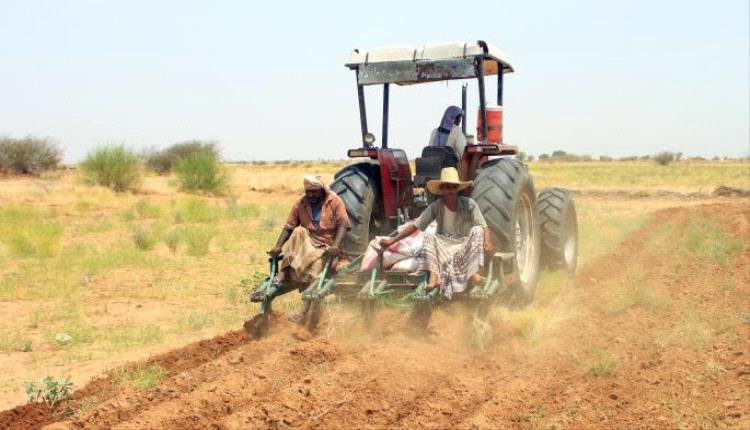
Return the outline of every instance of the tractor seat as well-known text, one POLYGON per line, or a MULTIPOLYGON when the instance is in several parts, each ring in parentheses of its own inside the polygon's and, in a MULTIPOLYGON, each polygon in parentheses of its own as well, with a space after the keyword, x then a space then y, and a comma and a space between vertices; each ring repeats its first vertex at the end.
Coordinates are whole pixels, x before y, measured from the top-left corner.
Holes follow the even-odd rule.
POLYGON ((423 149, 421 157, 416 158, 415 162, 416 172, 413 184, 417 187, 425 187, 428 180, 440 178, 441 169, 447 167, 453 167, 458 168, 459 157, 454 148, 447 146, 428 146, 423 149))

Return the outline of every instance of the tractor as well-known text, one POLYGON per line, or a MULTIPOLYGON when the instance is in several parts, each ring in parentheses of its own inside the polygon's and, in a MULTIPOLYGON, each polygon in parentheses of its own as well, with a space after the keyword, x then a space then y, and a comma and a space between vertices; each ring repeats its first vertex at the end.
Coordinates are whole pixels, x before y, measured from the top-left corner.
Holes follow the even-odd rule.
MULTIPOLYGON (((347 151, 348 157, 356 160, 335 175, 331 188, 344 201, 352 227, 344 239, 343 248, 352 263, 335 270, 329 262, 317 286, 302 292, 305 297, 314 301, 310 324, 316 325, 324 298, 333 293, 341 297, 355 297, 360 300, 366 321, 372 321, 377 297, 399 291, 416 304, 414 314, 424 316, 438 299, 437 289, 425 292, 426 275, 422 273, 391 272, 380 268, 368 273, 358 272, 359 260, 374 237, 392 235, 399 226, 418 216, 434 198, 426 189, 427 181, 439 178, 442 167, 452 166, 458 169, 462 180, 473 180, 473 186, 465 193, 477 202, 491 231, 496 253, 485 263, 487 283, 464 294, 485 316, 489 305, 504 302, 518 307, 532 302, 541 269, 563 269, 572 274, 577 263, 577 219, 572 193, 561 188, 547 188, 537 194, 527 166, 517 158, 519 147, 503 143, 502 120, 504 75, 514 71, 503 52, 481 40, 476 42, 427 45, 421 48, 389 47, 366 51, 354 50, 346 64, 356 75, 361 137, 361 144, 347 151), (404 150, 392 147, 389 138, 389 105, 391 84, 402 86, 452 80, 475 80, 478 86, 477 139, 468 136, 464 154, 456 154, 452 147, 428 145, 415 160, 415 174, 404 150), (373 133, 369 130, 364 88, 373 85, 382 86, 382 128, 379 147, 373 133), (497 84, 494 105, 487 102, 486 81, 494 76, 497 84)), ((260 315, 270 315, 270 303, 279 292, 267 291, 260 315)), ((466 136, 467 83, 461 87, 461 106, 465 115, 462 126, 466 136)), ((258 291, 274 290, 267 279, 258 291)), ((272 275, 276 263, 272 257, 272 275)))

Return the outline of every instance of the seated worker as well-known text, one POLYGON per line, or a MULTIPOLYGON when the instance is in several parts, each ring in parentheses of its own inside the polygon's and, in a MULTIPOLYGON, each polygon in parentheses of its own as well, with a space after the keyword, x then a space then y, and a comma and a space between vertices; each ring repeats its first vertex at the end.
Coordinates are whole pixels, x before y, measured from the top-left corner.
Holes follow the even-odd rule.
POLYGON ((457 195, 458 193, 471 185, 471 181, 460 182, 457 170, 451 167, 442 168, 440 179, 428 181, 427 186, 430 192, 441 197, 428 206, 414 223, 407 226, 395 237, 382 239, 380 245, 385 249, 414 233, 417 229, 424 231, 433 220, 437 220, 436 234, 426 233, 424 239, 425 270, 429 271, 428 291, 440 286, 442 292, 449 300, 453 293, 463 292, 469 282, 472 286, 482 283, 484 279, 481 274, 484 264, 484 254, 493 254, 490 231, 476 202, 471 198, 457 195))
MULTIPOLYGON (((303 178, 305 195, 296 202, 273 249, 268 252, 272 255, 284 255, 279 265, 279 272, 273 282, 278 285, 285 280, 306 285, 314 285, 323 270, 327 256, 338 256, 340 252, 340 245, 350 225, 345 206, 342 200, 323 183, 318 176, 308 175, 303 178)), ((298 323, 303 322, 310 307, 310 301, 305 299, 299 312, 289 316, 289 320, 298 323)))
POLYGON ((467 142, 460 126, 464 114, 461 108, 454 106, 449 106, 445 111, 441 121, 440 126, 432 131, 429 142, 429 146, 448 146, 453 148, 460 160, 463 154, 467 142))

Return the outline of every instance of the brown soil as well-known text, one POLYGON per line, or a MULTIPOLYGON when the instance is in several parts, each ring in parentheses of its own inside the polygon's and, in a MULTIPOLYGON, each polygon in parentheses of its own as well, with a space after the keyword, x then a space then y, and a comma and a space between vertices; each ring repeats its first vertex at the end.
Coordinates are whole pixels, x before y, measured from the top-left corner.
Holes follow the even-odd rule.
POLYGON ((750 207, 743 203, 725 203, 662 210, 612 253, 580 269, 575 279, 553 298, 535 331, 514 322, 514 311, 496 313, 493 319, 494 342, 480 353, 465 342, 467 322, 462 306, 452 306, 434 314, 427 337, 408 336, 405 316, 392 309, 378 313, 379 329, 365 333, 355 311, 333 305, 318 333, 312 335, 278 317, 266 339, 247 341, 240 330, 148 359, 166 368, 168 374, 153 390, 139 391, 119 386, 113 375, 97 379, 75 393, 74 409, 87 404, 86 412, 65 420, 36 403, 0 413, 0 428, 83 428, 90 429, 169 428, 348 428, 609 428, 750 427, 750 303, 750 249, 750 207), (689 224, 696 219, 720 224, 729 237, 743 242, 742 251, 721 265, 685 250, 682 241, 689 224), (622 297, 623 286, 648 288, 656 296, 615 313, 606 306, 622 297), (604 351, 617 357, 614 369, 598 375, 592 362, 604 351), (659 306, 658 296, 669 304, 659 306))

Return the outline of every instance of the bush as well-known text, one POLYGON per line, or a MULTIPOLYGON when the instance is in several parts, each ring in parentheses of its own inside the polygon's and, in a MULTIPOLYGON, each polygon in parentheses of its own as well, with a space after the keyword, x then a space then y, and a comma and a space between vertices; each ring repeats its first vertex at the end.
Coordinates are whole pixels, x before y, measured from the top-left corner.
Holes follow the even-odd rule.
POLYGON ((135 227, 132 232, 132 238, 134 243, 139 250, 146 251, 153 249, 157 241, 152 232, 149 231, 140 227, 135 227))
POLYGON ((164 174, 168 173, 174 169, 180 161, 193 155, 200 152, 212 153, 218 160, 219 154, 215 142, 205 142, 193 140, 174 144, 167 148, 161 151, 153 151, 145 156, 146 162, 146 167, 155 172, 160 174, 164 174))
POLYGON ((72 399, 72 392, 73 384, 69 378, 57 380, 49 376, 45 376, 40 385, 26 380, 24 384, 29 403, 42 400, 50 409, 55 409, 59 404, 64 403, 67 405, 72 399))
POLYGON ((176 171, 182 190, 189 192, 202 192, 217 195, 223 194, 226 190, 228 183, 228 177, 226 172, 220 166, 218 158, 215 153, 205 151, 199 151, 179 161, 176 167, 176 171))
POLYGON ((653 156, 653 158, 659 165, 663 165, 664 166, 669 164, 673 161, 675 160, 675 155, 671 152, 662 152, 653 156))
POLYGON ((87 155, 86 159, 80 165, 84 179, 87 183, 105 186, 110 188, 117 192, 120 192, 136 188, 140 181, 141 177, 141 169, 139 160, 136 154, 122 145, 111 145, 99 147, 87 155))
POLYGON ((599 161, 608 162, 613 161, 613 158, 609 156, 603 155, 602 154, 599 158, 599 161))
POLYGON ((4 138, 0 138, 0 173, 10 173, 38 175, 45 171, 56 169, 60 164, 62 157, 62 152, 54 142, 46 138, 36 138, 29 136, 22 139, 4 138))

